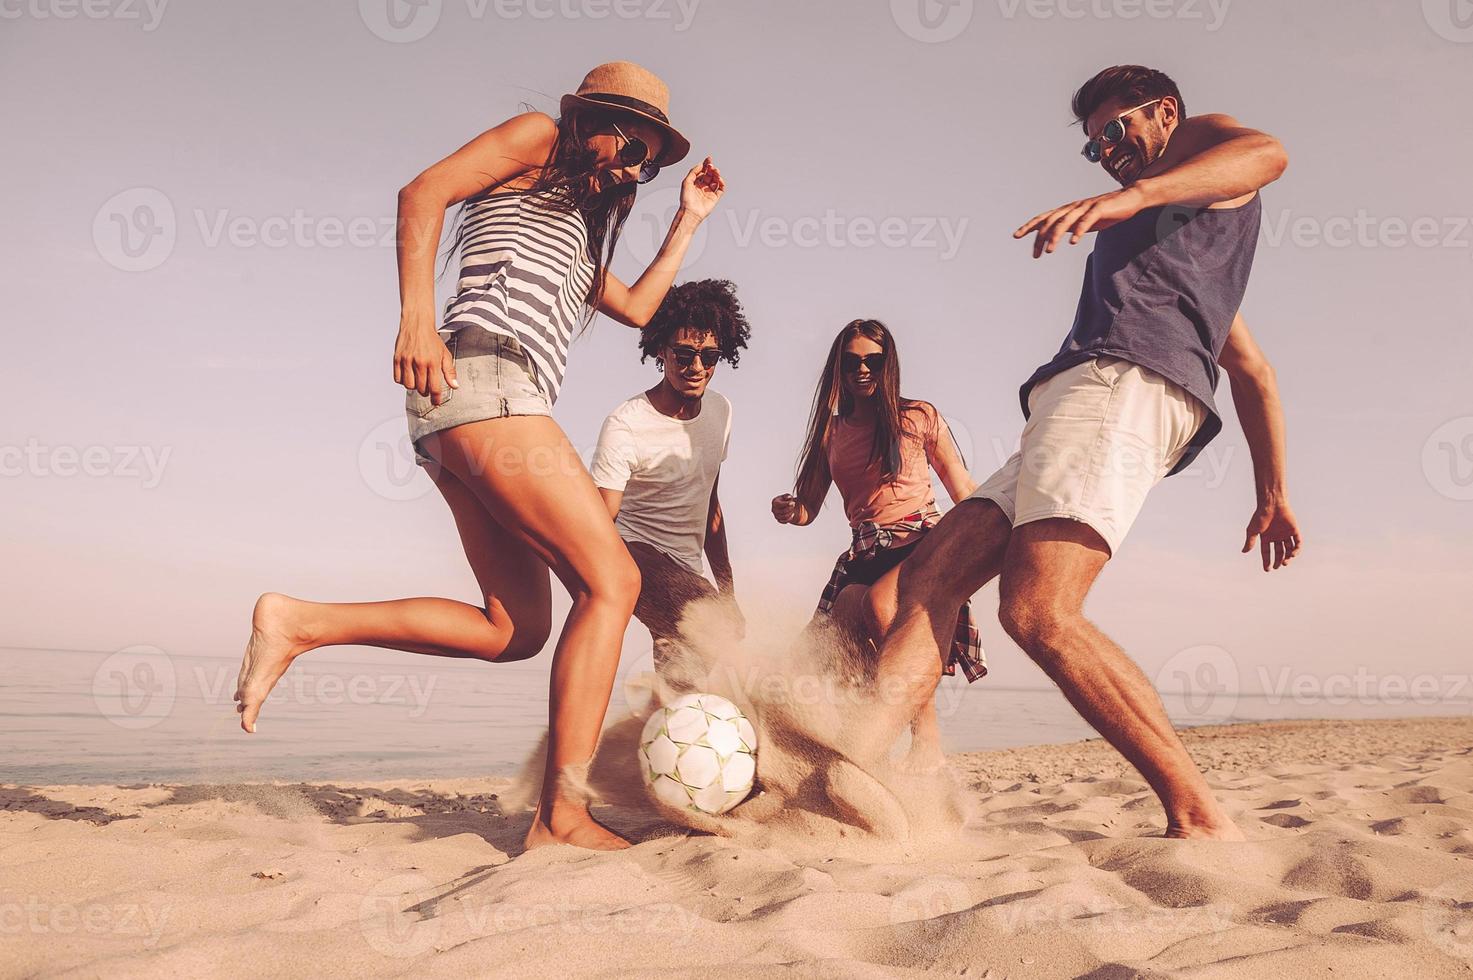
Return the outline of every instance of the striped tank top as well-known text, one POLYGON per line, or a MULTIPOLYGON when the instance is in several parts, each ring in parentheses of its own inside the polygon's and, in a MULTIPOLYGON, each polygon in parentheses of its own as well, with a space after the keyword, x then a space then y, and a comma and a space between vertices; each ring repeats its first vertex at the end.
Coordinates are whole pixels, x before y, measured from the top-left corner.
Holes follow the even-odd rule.
POLYGON ((550 402, 556 400, 566 368, 569 346, 592 283, 594 266, 587 253, 587 227, 580 212, 560 209, 539 196, 520 190, 492 194, 466 205, 457 294, 447 303, 443 334, 474 327, 515 339, 522 346, 550 402))

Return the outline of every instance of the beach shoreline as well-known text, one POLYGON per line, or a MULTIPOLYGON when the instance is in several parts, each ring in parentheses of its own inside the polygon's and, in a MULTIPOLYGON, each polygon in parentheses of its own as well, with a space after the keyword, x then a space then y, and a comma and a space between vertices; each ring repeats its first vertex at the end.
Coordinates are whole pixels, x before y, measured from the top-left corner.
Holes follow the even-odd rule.
POLYGON ((1182 738, 1249 841, 1241 844, 1162 841, 1163 812, 1138 774, 1100 740, 953 755, 949 767, 967 815, 954 839, 878 859, 837 840, 821 858, 812 841, 758 848, 609 809, 599 816, 641 843, 625 853, 597 854, 560 847, 521 853, 528 815, 504 806, 514 780, 499 778, 275 783, 6 786, 0 789, 0 932, 8 949, 0 976, 208 974, 234 972, 243 961, 262 974, 644 974, 670 970, 752 976, 784 963, 820 975, 958 974, 1005 976, 1205 976, 1376 975, 1473 976, 1473 717, 1268 722, 1187 729, 1182 738))

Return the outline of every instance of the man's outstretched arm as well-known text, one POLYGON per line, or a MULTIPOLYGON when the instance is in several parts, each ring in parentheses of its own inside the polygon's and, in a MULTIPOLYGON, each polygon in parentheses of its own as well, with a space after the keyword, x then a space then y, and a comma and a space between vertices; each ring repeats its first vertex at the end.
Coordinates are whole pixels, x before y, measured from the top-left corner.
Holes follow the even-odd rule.
POLYGON ((1067 235, 1069 244, 1078 244, 1088 232, 1099 231, 1130 218, 1146 208, 1170 204, 1197 207, 1237 203, 1280 177, 1287 167, 1289 158, 1281 143, 1272 136, 1240 125, 1234 118, 1220 114, 1211 114, 1184 119, 1174 130, 1165 151, 1135 181, 1119 190, 1071 202, 1037 215, 1014 231, 1014 239, 1034 233, 1033 257, 1052 252, 1067 235))
POLYGON ((1247 528, 1243 552, 1248 553, 1258 538, 1265 572, 1286 565, 1302 548, 1303 538, 1288 501, 1286 469, 1286 428, 1274 370, 1250 333, 1240 312, 1235 318, 1218 361, 1229 378, 1236 411, 1253 459, 1257 500, 1256 508, 1247 528))

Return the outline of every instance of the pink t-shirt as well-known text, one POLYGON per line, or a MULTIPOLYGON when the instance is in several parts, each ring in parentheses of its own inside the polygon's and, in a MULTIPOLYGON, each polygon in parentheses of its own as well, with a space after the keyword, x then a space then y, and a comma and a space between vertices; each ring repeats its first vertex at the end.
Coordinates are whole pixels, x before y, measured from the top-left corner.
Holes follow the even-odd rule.
POLYGON ((911 514, 936 505, 930 473, 936 457, 937 442, 944 425, 936 409, 928 403, 918 401, 903 411, 905 434, 901 440, 901 467, 894 482, 886 482, 880 462, 870 462, 873 449, 874 423, 857 423, 847 418, 835 418, 829 430, 828 457, 830 474, 843 499, 846 516, 853 527, 865 521, 883 524, 896 523, 911 514))

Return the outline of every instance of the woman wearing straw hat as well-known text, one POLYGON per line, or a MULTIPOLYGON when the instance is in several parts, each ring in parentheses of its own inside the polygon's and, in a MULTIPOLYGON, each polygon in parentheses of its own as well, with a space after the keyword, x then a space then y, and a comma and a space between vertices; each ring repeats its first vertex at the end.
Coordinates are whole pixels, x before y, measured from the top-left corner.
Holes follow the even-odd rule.
POLYGON ((322 646, 352 644, 498 662, 524 659, 539 653, 551 633, 550 570, 570 593, 573 604, 556 646, 551 675, 548 756, 543 787, 526 846, 561 842, 608 850, 628 843, 593 819, 578 786, 577 769, 591 758, 610 696, 622 639, 640 588, 639 575, 579 457, 549 412, 563 380, 570 340, 598 312, 638 329, 652 317, 673 281, 694 232, 724 192, 723 180, 708 158, 684 177, 678 210, 660 251, 639 279, 628 286, 606 270, 638 185, 686 156, 690 144, 669 122, 667 86, 655 75, 632 63, 616 62, 592 69, 574 94, 563 97, 558 121, 536 111, 519 115, 480 135, 415 178, 398 193, 400 323, 393 359, 393 379, 406 388, 409 431, 416 453, 449 505, 484 598, 483 608, 444 598, 413 598, 371 603, 315 603, 268 592, 257 601, 236 695, 243 729, 252 733, 267 694, 297 656, 322 646), (455 242, 461 257, 459 285, 440 324, 434 315, 434 257, 448 206, 465 202, 455 242))

